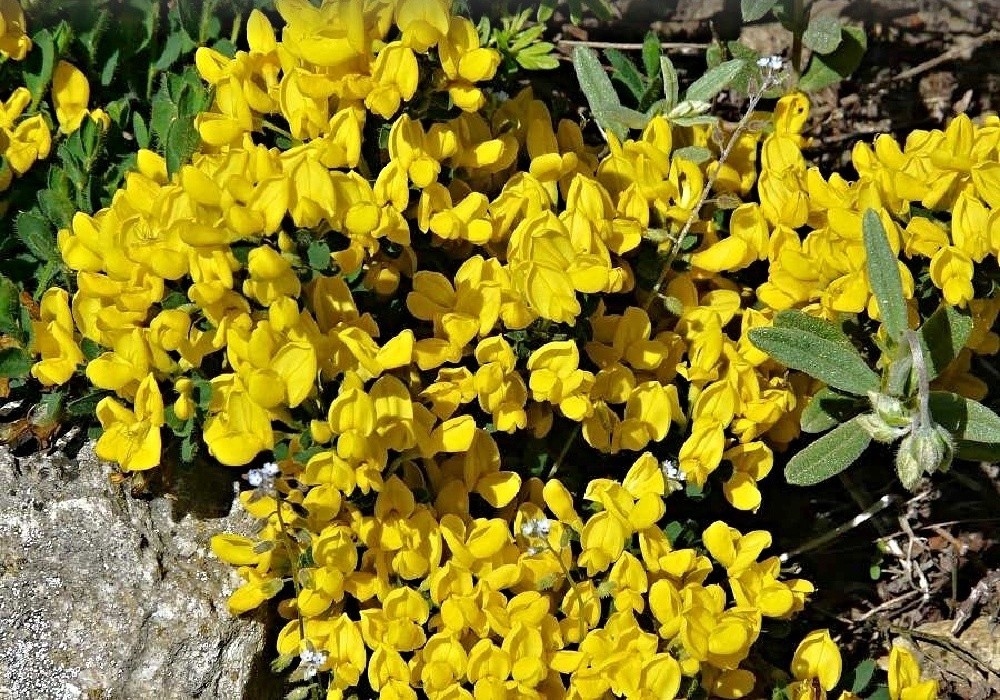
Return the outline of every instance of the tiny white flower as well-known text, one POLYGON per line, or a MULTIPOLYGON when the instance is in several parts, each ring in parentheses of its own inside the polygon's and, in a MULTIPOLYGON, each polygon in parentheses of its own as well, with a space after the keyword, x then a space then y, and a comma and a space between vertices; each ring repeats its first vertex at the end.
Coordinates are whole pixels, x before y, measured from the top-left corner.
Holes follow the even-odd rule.
POLYGON ((780 71, 784 66, 784 62, 781 56, 775 55, 763 56, 757 60, 757 64, 759 67, 773 71, 780 71))
POLYGON ((532 519, 529 519, 524 521, 521 527, 521 531, 522 535, 528 538, 533 538, 536 534, 536 521, 532 519))
POLYGON ((250 485, 256 488, 260 487, 264 481, 264 476, 261 470, 257 469, 251 469, 247 474, 246 478, 250 485))
POLYGON ((551 530, 551 521, 547 518, 543 517, 536 521, 535 522, 535 528, 540 536, 547 537, 551 530))
POLYGON ((263 465, 262 470, 266 475, 271 476, 275 476, 280 473, 280 469, 277 463, 273 462, 268 462, 263 465))
POLYGON ((304 681, 314 677, 319 671, 327 659, 327 653, 311 649, 304 649, 300 654, 300 667, 304 681))
POLYGON ((543 547, 537 545, 533 545, 528 548, 527 553, 530 557, 538 554, 543 551, 543 547))

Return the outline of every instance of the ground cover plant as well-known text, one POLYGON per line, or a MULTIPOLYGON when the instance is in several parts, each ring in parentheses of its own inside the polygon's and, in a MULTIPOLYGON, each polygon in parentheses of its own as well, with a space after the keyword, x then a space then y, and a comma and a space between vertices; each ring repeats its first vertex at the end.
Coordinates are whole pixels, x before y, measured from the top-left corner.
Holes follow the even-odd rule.
POLYGON ((234 615, 273 605, 282 618, 273 670, 288 675, 288 697, 481 698, 934 698, 939 691, 904 645, 893 645, 883 672, 869 659, 845 660, 829 629, 804 624, 819 581, 793 574, 754 518, 766 500, 840 474, 873 443, 899 443, 894 459, 902 487, 912 489, 962 460, 997 459, 1000 419, 985 403, 989 387, 969 370, 974 357, 996 354, 1000 239, 1000 118, 956 116, 946 128, 878 138, 853 148, 854 177, 823 173, 805 159, 810 81, 832 81, 854 70, 840 44, 864 45, 854 29, 807 21, 803 3, 743 3, 748 20, 773 11, 795 17, 793 62, 729 45, 686 86, 654 35, 636 57, 577 48, 567 74, 579 78, 580 91, 544 91, 532 76, 559 67, 543 25, 558 4, 491 17, 448 0, 124 3, 28 7, 0 0, 0 136, 4 271, 0 283, 0 394, 33 406, 3 429, 7 442, 45 441, 92 415, 96 452, 131 479, 176 464, 229 469, 242 479, 241 505, 259 522, 255 535, 219 534, 211 549, 245 581, 227 601, 234 615), (747 106, 736 122, 720 121, 712 105, 724 91, 745 93, 747 106), (136 37, 106 32, 114 12, 134 12, 136 37), (816 52, 805 70, 801 42, 816 52))

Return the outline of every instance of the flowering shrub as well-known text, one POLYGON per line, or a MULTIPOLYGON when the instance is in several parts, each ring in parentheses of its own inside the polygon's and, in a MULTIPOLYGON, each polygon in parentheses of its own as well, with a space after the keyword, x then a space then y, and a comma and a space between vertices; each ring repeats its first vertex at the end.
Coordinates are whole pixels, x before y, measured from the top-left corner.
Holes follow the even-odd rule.
MULTIPOLYGON (((686 528, 672 516, 673 504, 718 486, 733 509, 754 512, 763 502, 758 484, 799 433, 803 410, 822 384, 769 358, 750 338, 785 309, 874 332, 880 311, 867 270, 861 212, 875 209, 899 268, 911 328, 944 304, 971 321, 969 337, 934 385, 979 399, 987 387, 969 372, 972 355, 996 353, 1000 299, 977 266, 1000 253, 1000 121, 956 118, 945 131, 914 132, 902 146, 886 135, 854 150, 858 181, 819 174, 802 156, 809 98, 793 90, 755 120, 768 128, 731 130, 702 120, 683 126, 656 115, 642 128, 595 146, 574 119, 559 118, 528 88, 508 97, 491 84, 502 58, 446 0, 378 2, 277 0, 275 21, 257 9, 247 15, 244 49, 229 53, 202 45, 193 56, 198 75, 168 76, 150 118, 160 152, 143 147, 104 207, 78 207, 56 236, 67 284, 46 288, 27 333, 8 348, 34 357, 29 372, 43 386, 60 386, 82 373, 96 390, 97 454, 130 472, 151 469, 173 448, 187 461, 200 449, 224 465, 249 468, 241 503, 260 523, 254 536, 219 535, 211 546, 245 581, 228 602, 236 615, 274 600, 285 622, 277 641, 281 669, 296 661, 299 698, 322 688, 329 699, 367 692, 386 698, 644 698, 760 695, 771 680, 754 673, 747 659, 769 621, 788 619, 806 606, 814 584, 784 575, 767 531, 741 532, 720 519, 686 528)), ((42 114, 13 124, 35 94, 21 87, 0 111, 5 161, 16 175, 48 155, 50 131, 42 114)), ((793 660, 789 698, 822 697, 840 682, 840 654, 827 632, 807 636, 793 660)), ((62 133, 108 125, 88 105, 87 78, 62 62, 55 70, 50 98, 62 133)), ((888 689, 893 700, 935 696, 906 651, 892 651, 888 689)), ((5 2, 0 49, 16 59, 29 49, 22 16, 5 2)))

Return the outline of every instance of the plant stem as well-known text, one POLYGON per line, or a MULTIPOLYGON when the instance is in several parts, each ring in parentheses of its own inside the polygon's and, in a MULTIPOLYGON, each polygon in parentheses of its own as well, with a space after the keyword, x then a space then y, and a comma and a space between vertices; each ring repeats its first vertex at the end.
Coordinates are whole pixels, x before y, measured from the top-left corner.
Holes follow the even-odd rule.
POLYGON ((559 469, 569 450, 581 432, 582 423, 577 423, 573 431, 562 448, 555 462, 547 475, 547 479, 552 479, 559 469))
MULTIPOLYGON (((275 487, 272 496, 275 500, 276 504, 276 509, 275 511, 281 533, 283 545, 289 558, 289 562, 292 572, 292 582, 297 598, 301 591, 301 585, 299 579, 299 575, 298 558, 293 551, 289 543, 291 539, 282 515, 282 502, 279 490, 275 487)), ((301 640, 304 641, 306 636, 303 616, 297 613, 298 622, 301 640)))
POLYGON ((581 592, 576 582, 572 577, 568 568, 562 560, 559 552, 550 543, 547 536, 541 536, 542 541, 544 542, 547 549, 553 554, 563 573, 577 597, 580 608, 579 622, 580 640, 579 644, 582 642, 586 634, 584 615, 584 603, 581 592))
POLYGON ((717 167, 708 176, 698 201, 690 213, 681 230, 674 240, 662 270, 647 299, 642 308, 648 312, 654 299, 658 297, 665 281, 679 252, 680 245, 699 217, 700 212, 706 201, 717 179, 721 167, 726 161, 739 138, 745 130, 757 105, 763 96, 763 87, 751 93, 745 112, 731 134, 717 162, 717 167))
POLYGON ((797 79, 801 73, 802 63, 803 43, 802 38, 805 30, 804 21, 804 11, 803 0, 792 0, 793 43, 791 53, 791 58, 793 70, 797 79))
POLYGON ((924 356, 915 331, 907 329, 905 336, 910 349, 913 369, 917 376, 918 388, 918 404, 919 410, 918 419, 919 423, 917 427, 931 427, 933 423, 929 409, 929 378, 924 356))

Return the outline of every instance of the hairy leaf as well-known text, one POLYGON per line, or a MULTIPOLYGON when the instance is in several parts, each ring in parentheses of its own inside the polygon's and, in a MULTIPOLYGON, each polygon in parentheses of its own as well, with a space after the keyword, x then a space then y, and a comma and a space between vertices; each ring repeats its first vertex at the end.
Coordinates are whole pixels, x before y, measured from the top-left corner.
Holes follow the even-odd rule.
POLYGON ((841 27, 841 41, 836 50, 828 54, 814 53, 806 71, 799 81, 798 87, 806 92, 816 91, 832 85, 849 76, 859 66, 867 47, 867 40, 864 30, 858 27, 841 27))
POLYGON ((642 46, 642 56, 644 68, 647 78, 652 79, 656 76, 660 68, 661 53, 659 37, 655 32, 649 31, 644 38, 642 46))
POLYGON ((614 69, 611 75, 612 79, 616 79, 628 88, 637 101, 641 99, 645 91, 645 87, 643 77, 633 62, 622 52, 613 48, 605 49, 606 57, 614 69))
POLYGON ((0 350, 0 377, 11 378, 18 378, 27 376, 32 365, 32 359, 29 353, 23 349, 11 347, 0 350))
POLYGON ((854 350, 810 332, 794 328, 753 328, 748 335, 752 343, 786 366, 806 373, 837 389, 862 396, 880 388, 880 379, 854 350))
POLYGON ((842 24, 838 18, 830 16, 818 16, 810 18, 808 26, 802 36, 802 42, 808 48, 821 54, 828 54, 832 52, 838 47, 842 40, 841 33, 842 24))
POLYGON ((879 217, 874 209, 868 208, 863 215, 863 234, 867 257, 866 264, 869 282, 880 312, 881 320, 890 338, 897 343, 901 342, 904 333, 908 330, 906 305, 896 256, 892 251, 885 230, 879 217))
POLYGON ((709 102, 720 92, 725 89, 744 67, 744 60, 734 59, 725 62, 716 67, 711 69, 689 86, 684 99, 691 101, 702 101, 709 102))
POLYGON ((679 83, 677 73, 670 59, 666 56, 660 57, 660 69, 663 86, 664 98, 666 102, 663 111, 668 113, 677 106, 679 98, 679 83))
POLYGON ((613 108, 622 108, 611 81, 600 62, 597 54, 594 50, 577 45, 573 53, 573 62, 575 71, 582 90, 593 113, 600 123, 600 114, 607 115, 613 108))
POLYGON ((929 398, 929 407, 934 420, 951 433, 956 440, 986 444, 1000 443, 1000 416, 978 402, 950 392, 932 391, 929 398))
POLYGON ((853 345, 845 333, 837 326, 831 322, 795 309, 790 309, 779 312, 774 319, 774 327, 785 328, 792 328, 812 333, 832 342, 836 343, 853 350, 853 345))
POLYGON ((952 306, 941 306, 927 319, 918 331, 918 339, 925 355, 929 380, 938 376, 957 356, 968 340, 973 328, 972 319, 952 306))
POLYGON ((776 4, 778 0, 741 0, 741 7, 742 17, 744 22, 752 22, 763 18, 776 4))
POLYGON ((804 433, 819 433, 824 432, 854 417, 859 412, 859 405, 856 397, 846 396, 828 388, 821 388, 811 399, 805 408, 800 418, 800 427, 804 433))
POLYGON ((858 418, 854 418, 821 437, 796 454, 785 467, 785 475, 788 482, 795 485, 806 486, 816 484, 840 473, 857 460, 869 445, 872 438, 859 423, 858 418))
POLYGON ((15 224, 17 234, 33 257, 44 263, 54 259, 59 259, 59 253, 52 227, 46 218, 36 209, 20 213, 15 224))

